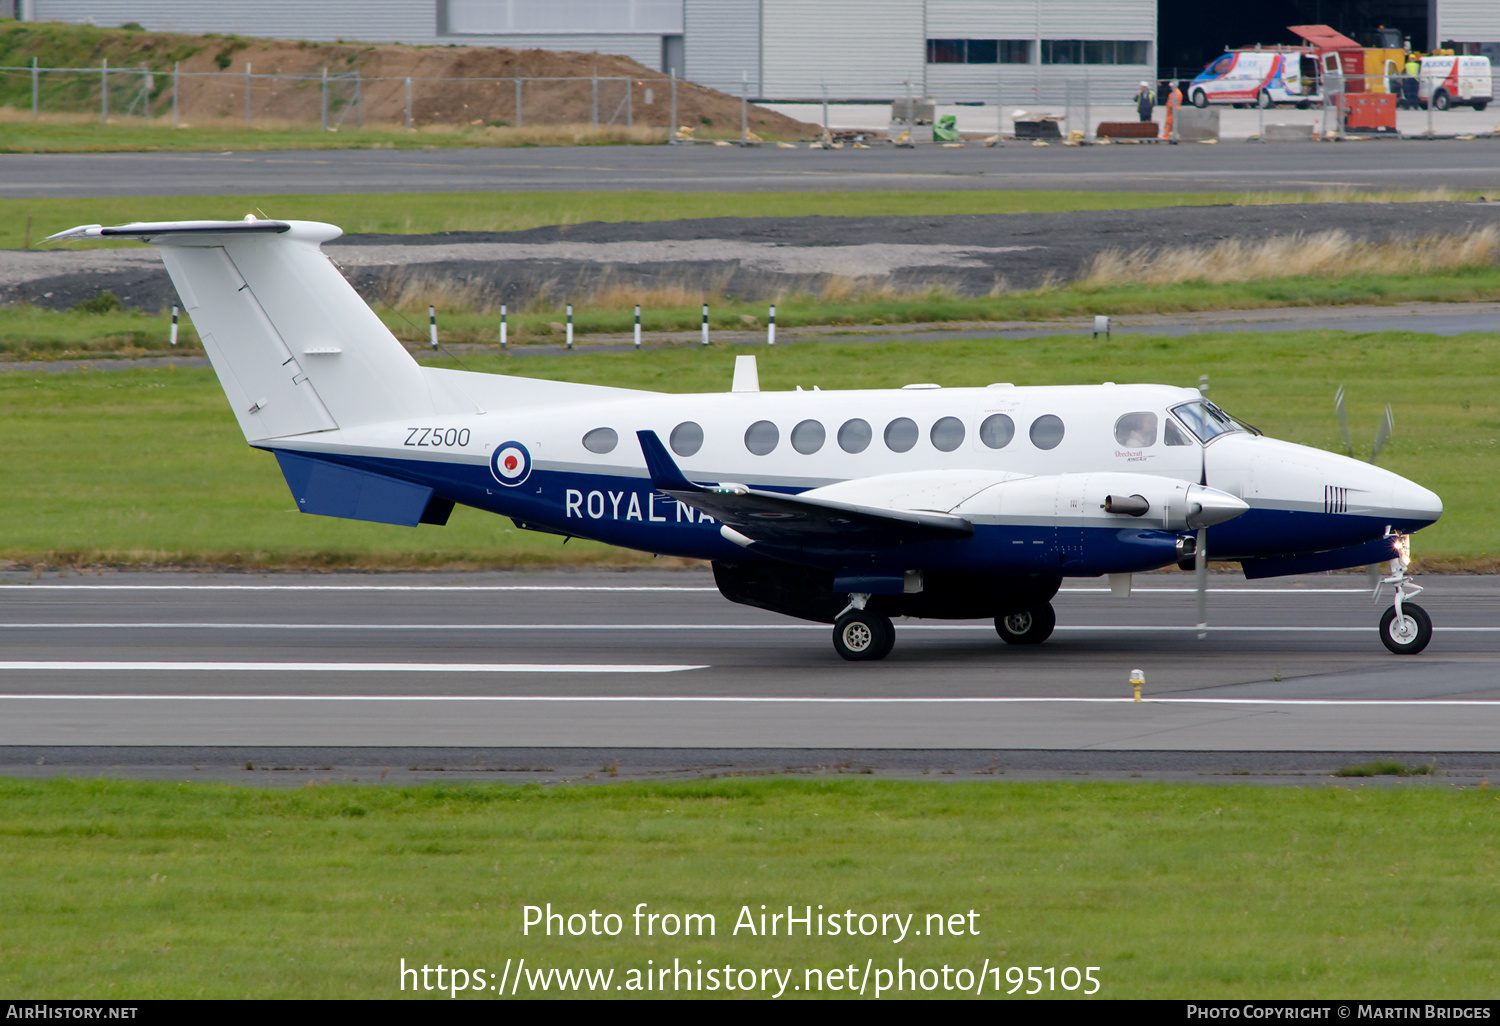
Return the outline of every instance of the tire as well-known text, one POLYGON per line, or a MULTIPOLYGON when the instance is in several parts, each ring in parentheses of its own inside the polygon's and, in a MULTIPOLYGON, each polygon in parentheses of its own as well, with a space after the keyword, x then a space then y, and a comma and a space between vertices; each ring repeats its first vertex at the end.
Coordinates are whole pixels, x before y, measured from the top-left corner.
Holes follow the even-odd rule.
POLYGON ((1003 615, 995 617, 995 627, 1000 638, 1008 644, 1019 645, 1034 645, 1044 643, 1053 632, 1056 622, 1055 611, 1050 603, 1044 603, 1023 612, 1003 615))
POLYGON ((894 628, 889 618, 882 614, 866 610, 856 610, 845 614, 838 619, 833 630, 833 642, 835 650, 843 659, 851 661, 876 661, 887 657, 894 644, 894 628))
POLYGON ((1484 111, 1488 105, 1489 101, 1474 101, 1471 105, 1473 110, 1480 112, 1484 111))
POLYGON ((1433 94, 1432 103, 1433 108, 1439 111, 1445 111, 1449 109, 1451 101, 1449 95, 1445 90, 1439 90, 1433 94))
POLYGON ((1196 108, 1203 109, 1208 106, 1208 99, 1204 90, 1198 89, 1191 92, 1191 101, 1196 108))
POLYGON ((1262 90, 1257 99, 1257 104, 1259 108, 1263 110, 1272 108, 1274 104, 1267 90, 1262 90))
POLYGON ((1297 102, 1296 109, 1301 110, 1310 110, 1311 104, 1306 100, 1297 102))
POLYGON ((1413 603, 1404 602, 1402 606, 1403 616, 1398 621, 1394 606, 1387 609, 1380 619, 1380 640, 1390 652, 1397 654, 1413 655, 1425 650, 1431 639, 1432 627, 1430 618, 1423 608, 1413 603))

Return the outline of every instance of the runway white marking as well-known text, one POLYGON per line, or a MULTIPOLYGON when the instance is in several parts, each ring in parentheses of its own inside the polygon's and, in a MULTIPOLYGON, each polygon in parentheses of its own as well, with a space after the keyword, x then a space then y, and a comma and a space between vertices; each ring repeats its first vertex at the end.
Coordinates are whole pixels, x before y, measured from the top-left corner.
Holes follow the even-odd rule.
MULTIPOLYGON (((194 622, 0 622, 0 630, 40 629, 53 630, 121 630, 125 629, 152 630, 389 631, 786 631, 827 631, 831 625, 800 623, 770 624, 388 624, 352 623, 348 624, 194 622)), ((1242 626, 1209 626, 1209 632, 1261 632, 1326 633, 1367 632, 1371 626, 1315 626, 1289 625, 1242 626)), ((1059 632, 1197 632, 1197 625, 1059 625, 1054 630, 1059 632)), ((990 623, 948 624, 912 623, 897 621, 901 631, 958 632, 969 631, 988 632, 994 629, 990 623)), ((1500 626, 1435 626, 1434 632, 1500 632, 1500 626)))
POLYGON ((591 674, 670 673, 709 668, 705 665, 599 664, 482 664, 440 663, 232 662, 103 661, 0 661, 0 671, 53 671, 58 670, 92 672, 144 671, 251 672, 476 673, 576 673, 591 674))
MULTIPOLYGON (((717 587, 678 586, 552 585, 298 585, 276 584, 72 584, 29 582, 21 584, 0 584, 0 590, 131 591, 375 592, 575 592, 718 593, 717 587)), ((1291 594, 1368 594, 1369 588, 1208 588, 1210 594, 1239 595, 1291 594)), ((1196 594, 1195 588, 1136 586, 1133 594, 1196 594)), ((1106 594, 1112 591, 1108 588, 1061 588, 1061 594, 1106 594)))
POLYGON ((0 693, 0 701, 74 701, 309 702, 376 703, 380 702, 483 703, 539 704, 544 703, 714 704, 817 705, 1028 705, 1046 704, 1089 705, 1147 704, 1156 705, 1307 706, 1417 708, 1446 706, 1500 708, 1500 700, 1420 700, 1166 698, 1094 697, 818 697, 692 696, 612 696, 298 695, 158 694, 0 693))

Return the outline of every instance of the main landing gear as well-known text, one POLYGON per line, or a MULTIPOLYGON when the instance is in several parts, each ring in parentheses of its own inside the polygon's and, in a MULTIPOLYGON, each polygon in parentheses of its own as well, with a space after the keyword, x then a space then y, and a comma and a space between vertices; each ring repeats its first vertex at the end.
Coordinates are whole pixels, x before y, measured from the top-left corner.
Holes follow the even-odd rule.
POLYGON ((1019 645, 1035 645, 1046 641, 1053 632, 1056 622, 1055 611, 1049 601, 1019 613, 1006 614, 995 617, 995 628, 1001 639, 1008 644, 1019 645))
MULTIPOLYGON (((892 650, 895 639, 894 627, 890 617, 865 607, 870 595, 853 594, 849 605, 836 619, 832 637, 835 650, 842 658, 851 661, 875 661, 885 658, 892 650)), ((1013 645, 1035 645, 1046 641, 1053 632, 1056 622, 1055 612, 1050 602, 1044 602, 1024 611, 1000 615, 995 618, 995 629, 1002 640, 1013 645)))
POLYGON ((1410 562, 1408 535, 1395 535, 1395 556, 1391 561, 1391 574, 1379 582, 1394 587, 1393 605, 1381 617, 1379 630, 1381 641, 1390 652, 1397 654, 1417 654, 1424 650, 1431 640, 1432 626, 1430 617, 1422 607, 1408 600, 1425 589, 1416 585, 1407 572, 1410 562))

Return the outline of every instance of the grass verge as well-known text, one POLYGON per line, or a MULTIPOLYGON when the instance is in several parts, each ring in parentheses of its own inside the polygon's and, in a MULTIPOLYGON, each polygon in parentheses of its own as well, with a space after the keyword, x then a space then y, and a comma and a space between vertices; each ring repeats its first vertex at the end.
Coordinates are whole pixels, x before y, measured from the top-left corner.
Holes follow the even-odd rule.
POLYGON ((738 779, 545 788, 471 784, 401 788, 319 785, 290 789, 100 780, 0 780, 0 987, 13 998, 385 998, 401 996, 400 962, 495 973, 524 956, 528 968, 613 970, 607 993, 662 966, 770 968, 793 973, 785 996, 803 996, 807 970, 863 966, 980 972, 983 966, 1097 966, 1102 998, 1493 998, 1499 945, 1492 927, 1500 877, 1494 841, 1500 804, 1492 788, 1299 789, 1131 784, 912 783, 862 779, 738 779), (910 915, 921 936, 760 936, 733 929, 745 907, 758 920, 765 909, 910 915), (561 912, 619 914, 619 937, 522 935, 525 905, 561 912), (640 902, 647 912, 713 914, 713 936, 635 936, 632 914, 640 902), (964 933, 935 935, 928 914, 958 915, 964 933))
MULTIPOLYGON (((1397 431, 1380 464, 1437 491, 1445 499, 1445 517, 1414 540, 1420 567, 1494 569, 1497 546, 1492 470, 1500 438, 1500 339, 1491 333, 1439 338, 1402 332, 1320 332, 1095 338, 1077 336, 914 343, 824 342, 750 348, 690 346, 614 354, 577 352, 553 358, 478 353, 462 357, 467 369, 674 392, 727 392, 735 353, 756 352, 764 389, 896 387, 916 380, 969 387, 1002 380, 1022 384, 1076 384, 1109 380, 1196 384, 1201 373, 1210 373, 1214 400, 1273 436, 1332 450, 1343 449, 1331 398, 1340 383, 1346 388, 1350 421, 1359 451, 1367 454, 1385 403, 1394 404, 1397 431)), ((162 564, 377 568, 650 563, 651 556, 516 530, 507 520, 460 508, 446 527, 401 528, 297 514, 273 460, 245 446, 212 373, 204 369, 0 373, 0 427, 14 453, 0 497, 0 557, 29 565, 162 564)))

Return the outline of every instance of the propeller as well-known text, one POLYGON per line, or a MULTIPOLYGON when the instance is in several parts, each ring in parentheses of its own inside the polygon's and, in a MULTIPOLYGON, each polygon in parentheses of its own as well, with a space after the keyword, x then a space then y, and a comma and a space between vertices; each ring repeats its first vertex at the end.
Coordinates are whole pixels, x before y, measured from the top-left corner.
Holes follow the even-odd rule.
MULTIPOLYGON (((1372 448, 1369 463, 1375 464, 1382 450, 1393 434, 1394 426, 1392 407, 1387 403, 1382 421, 1378 428, 1372 448)), ((1336 391, 1334 403, 1338 416, 1347 456, 1354 457, 1354 450, 1346 412, 1344 387, 1340 385, 1336 391)))

